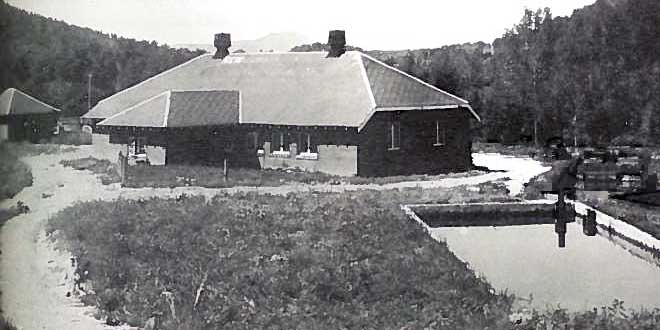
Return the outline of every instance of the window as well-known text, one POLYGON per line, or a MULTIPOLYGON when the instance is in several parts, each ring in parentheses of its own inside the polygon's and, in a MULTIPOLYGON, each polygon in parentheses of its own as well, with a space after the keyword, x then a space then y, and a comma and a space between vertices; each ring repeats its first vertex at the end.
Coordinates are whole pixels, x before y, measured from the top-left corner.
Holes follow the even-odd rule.
POLYGON ((298 148, 297 152, 300 154, 301 153, 317 153, 317 147, 314 143, 313 145, 312 135, 308 133, 300 133, 299 135, 298 144, 298 148))
POLYGON ((388 136, 388 150, 396 150, 400 149, 400 138, 401 140, 400 133, 401 129, 400 124, 400 119, 396 118, 389 123, 388 136))
POLYGON ((146 138, 144 137, 131 137, 130 142, 130 149, 129 153, 136 154, 145 154, 146 152, 146 138))
POLYGON ((272 135, 271 146, 271 152, 280 152, 289 151, 289 149, 288 134, 284 132, 274 131, 272 135))
POLYGON ((440 121, 436 120, 435 123, 435 128, 434 126, 435 132, 434 136, 435 138, 433 146, 444 146, 446 142, 446 133, 445 128, 440 126, 440 121))
POLYGON ((246 143, 246 147, 248 151, 255 151, 255 152, 262 149, 264 144, 260 141, 258 132, 249 132, 247 135, 246 143))

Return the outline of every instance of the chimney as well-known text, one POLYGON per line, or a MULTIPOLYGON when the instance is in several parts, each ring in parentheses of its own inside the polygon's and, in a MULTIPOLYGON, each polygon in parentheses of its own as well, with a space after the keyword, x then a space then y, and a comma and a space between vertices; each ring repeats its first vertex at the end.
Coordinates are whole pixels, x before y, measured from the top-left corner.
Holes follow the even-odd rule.
POLYGON ((231 47, 231 38, 230 34, 226 33, 215 34, 214 45, 217 50, 213 57, 215 59, 222 59, 229 55, 229 47, 231 47))
POLYGON ((328 43, 331 47, 327 56, 328 58, 335 57, 339 57, 346 52, 346 47, 345 31, 341 30, 331 30, 329 33, 328 43))

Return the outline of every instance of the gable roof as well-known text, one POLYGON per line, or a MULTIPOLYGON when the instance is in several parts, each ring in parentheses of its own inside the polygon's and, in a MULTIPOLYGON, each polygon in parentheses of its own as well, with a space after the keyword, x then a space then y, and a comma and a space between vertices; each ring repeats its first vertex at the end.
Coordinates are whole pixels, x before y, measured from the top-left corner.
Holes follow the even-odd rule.
POLYGON ((88 118, 108 118, 145 100, 170 90, 189 91, 240 91, 240 112, 239 123, 303 126, 331 126, 362 127, 376 111, 433 109, 466 107, 479 120, 466 101, 438 89, 360 52, 350 51, 337 58, 326 58, 327 52, 287 53, 254 53, 232 54, 221 60, 212 58, 210 54, 202 55, 178 66, 150 78, 101 101, 83 117, 88 118))
POLYGON ((2 116, 36 114, 50 114, 59 112, 61 111, 15 88, 9 88, 0 95, 0 116, 2 116))
POLYGON ((240 93, 236 91, 224 91, 212 90, 210 91, 167 91, 157 95, 106 119, 97 124, 104 126, 128 126, 151 127, 188 127, 214 125, 239 124, 240 93))

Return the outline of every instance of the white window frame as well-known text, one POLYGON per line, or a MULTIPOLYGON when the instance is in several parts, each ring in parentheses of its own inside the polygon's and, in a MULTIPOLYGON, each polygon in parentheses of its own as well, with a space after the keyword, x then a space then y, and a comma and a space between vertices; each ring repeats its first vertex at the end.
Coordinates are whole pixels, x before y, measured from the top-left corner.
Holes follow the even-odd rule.
POLYGON ((445 146, 446 144, 446 130, 444 127, 440 129, 440 121, 436 119, 435 124, 435 140, 433 146, 440 147, 445 146))
POLYGON ((400 150, 401 144, 401 124, 399 119, 394 119, 390 122, 389 133, 390 139, 388 149, 389 150, 391 151, 400 150), (398 138, 398 140, 396 139, 395 138, 395 131, 398 138), (399 143, 394 143, 397 142, 399 143))
POLYGON ((299 133, 306 135, 307 141, 307 146, 306 150, 299 149, 298 151, 298 155, 296 155, 296 159, 307 160, 318 160, 318 152, 312 152, 311 147, 311 133, 299 133))
POLYGON ((273 142, 275 141, 271 141, 271 155, 275 157, 282 158, 286 158, 290 157, 290 150, 284 150, 285 142, 285 136, 286 132, 282 131, 276 131, 277 136, 278 134, 279 140, 279 144, 278 142, 279 147, 278 150, 273 150, 273 142))

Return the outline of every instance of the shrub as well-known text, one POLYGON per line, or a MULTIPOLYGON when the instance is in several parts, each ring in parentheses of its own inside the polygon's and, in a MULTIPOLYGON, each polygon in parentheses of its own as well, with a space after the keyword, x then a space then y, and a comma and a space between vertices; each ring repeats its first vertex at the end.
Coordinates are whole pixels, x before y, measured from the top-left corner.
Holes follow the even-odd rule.
POLYGON ((11 198, 14 196, 24 188, 32 185, 33 179, 30 168, 24 163, 19 160, 19 152, 8 144, 4 143, 0 143, 0 159, 3 159, 0 163, 0 200, 11 198))

